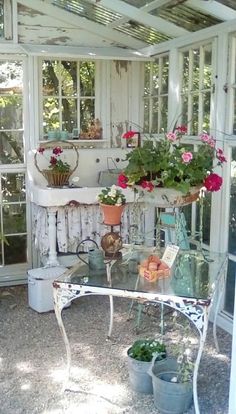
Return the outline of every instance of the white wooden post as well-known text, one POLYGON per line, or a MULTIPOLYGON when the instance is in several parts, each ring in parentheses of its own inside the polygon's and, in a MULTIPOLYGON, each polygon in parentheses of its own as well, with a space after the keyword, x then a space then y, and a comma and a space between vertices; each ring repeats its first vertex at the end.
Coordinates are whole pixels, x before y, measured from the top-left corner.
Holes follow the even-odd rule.
POLYGON ((230 381, 229 402, 229 414, 235 414, 236 410, 236 391, 235 393, 236 387, 236 282, 235 285, 235 293, 234 297, 235 297, 234 305, 234 309, 233 330, 232 346, 231 361, 231 370, 230 381))

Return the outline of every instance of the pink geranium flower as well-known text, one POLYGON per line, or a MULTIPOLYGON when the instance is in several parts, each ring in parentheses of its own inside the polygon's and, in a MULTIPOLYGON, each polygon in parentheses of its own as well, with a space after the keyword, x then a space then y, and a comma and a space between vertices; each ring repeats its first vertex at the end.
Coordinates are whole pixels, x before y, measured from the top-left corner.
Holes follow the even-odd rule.
POLYGON ((174 132, 170 132, 166 134, 166 138, 170 141, 172 141, 172 142, 177 140, 177 138, 178 138, 176 133, 174 132))
POLYGON ((190 152, 184 152, 182 155, 182 159, 185 164, 188 164, 193 158, 193 154, 190 152))

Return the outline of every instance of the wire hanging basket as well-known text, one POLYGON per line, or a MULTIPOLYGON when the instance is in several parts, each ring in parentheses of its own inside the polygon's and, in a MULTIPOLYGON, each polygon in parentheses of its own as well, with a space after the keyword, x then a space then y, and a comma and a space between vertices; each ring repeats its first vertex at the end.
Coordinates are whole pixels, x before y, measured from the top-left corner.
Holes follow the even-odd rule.
POLYGON ((60 141, 51 141, 44 144, 40 146, 45 150, 52 150, 56 148, 60 148, 64 153, 64 150, 72 150, 75 154, 72 167, 70 167, 69 171, 63 172, 58 171, 54 169, 49 169, 41 168, 38 163, 40 154, 40 151, 36 151, 34 155, 34 161, 36 169, 44 176, 48 183, 48 187, 61 187, 69 184, 69 179, 78 166, 79 156, 78 150, 74 144, 67 141, 66 142, 60 141))

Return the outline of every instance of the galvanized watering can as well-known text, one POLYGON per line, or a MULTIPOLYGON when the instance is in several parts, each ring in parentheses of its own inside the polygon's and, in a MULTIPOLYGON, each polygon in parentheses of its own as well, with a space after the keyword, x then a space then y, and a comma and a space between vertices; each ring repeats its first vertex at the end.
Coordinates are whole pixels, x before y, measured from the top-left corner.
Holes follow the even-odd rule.
POLYGON ((90 271, 93 272, 104 273, 106 269, 104 261, 104 256, 102 251, 98 248, 98 244, 93 240, 88 237, 80 242, 77 247, 76 252, 77 255, 79 259, 87 265, 88 265, 90 271), (86 242, 90 246, 84 249, 86 242), (86 254, 87 258, 87 262, 84 257, 81 257, 86 254), (91 247, 91 242, 94 246, 95 247, 91 247), (81 247, 82 245, 82 249, 81 251, 81 247))

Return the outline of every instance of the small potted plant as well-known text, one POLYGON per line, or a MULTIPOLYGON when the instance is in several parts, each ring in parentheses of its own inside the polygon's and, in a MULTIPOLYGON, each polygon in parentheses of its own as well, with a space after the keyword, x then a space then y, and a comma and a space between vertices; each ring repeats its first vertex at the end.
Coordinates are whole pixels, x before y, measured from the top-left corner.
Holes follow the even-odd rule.
POLYGON ((112 187, 107 187, 100 192, 97 196, 97 200, 99 201, 103 214, 104 224, 111 225, 119 225, 121 220, 121 216, 123 212, 126 201, 125 195, 123 194, 122 190, 115 185, 110 186, 112 187))
POLYGON ((153 391, 152 380, 148 372, 151 367, 154 354, 156 363, 161 363, 166 357, 166 346, 160 342, 155 339, 151 338, 152 339, 140 339, 134 342, 127 352, 129 377, 132 389, 139 392, 147 394, 151 394, 153 391))

